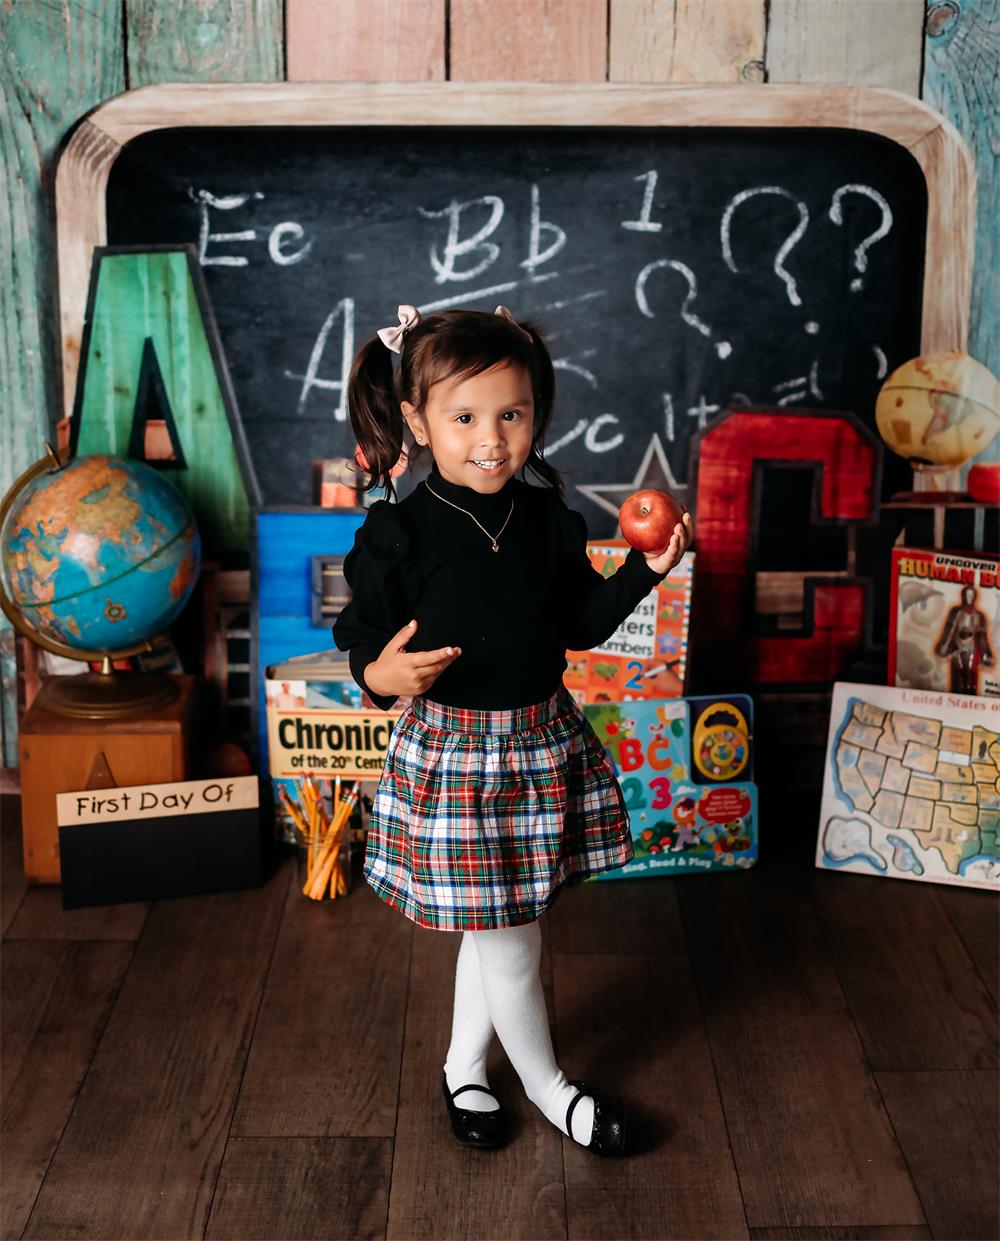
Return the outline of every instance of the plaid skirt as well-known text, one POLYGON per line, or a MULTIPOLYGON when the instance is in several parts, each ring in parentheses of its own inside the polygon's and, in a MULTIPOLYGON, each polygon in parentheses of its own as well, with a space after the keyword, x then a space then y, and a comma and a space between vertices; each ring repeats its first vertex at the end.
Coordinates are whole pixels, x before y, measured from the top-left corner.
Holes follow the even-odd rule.
POLYGON ((627 863, 633 855, 628 815, 611 760, 576 701, 562 685, 550 699, 535 705, 499 711, 456 708, 415 697, 400 716, 389 742, 385 765, 372 805, 363 874, 378 896, 421 926, 445 930, 493 929, 535 921, 551 904, 562 887, 627 863))

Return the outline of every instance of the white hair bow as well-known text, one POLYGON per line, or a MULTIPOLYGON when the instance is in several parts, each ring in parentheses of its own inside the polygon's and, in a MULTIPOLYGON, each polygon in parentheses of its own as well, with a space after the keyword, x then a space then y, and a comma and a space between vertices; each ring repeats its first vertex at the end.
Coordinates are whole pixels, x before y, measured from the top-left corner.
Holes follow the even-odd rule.
POLYGON ((397 308, 399 324, 379 329, 377 334, 387 348, 396 353, 401 353, 405 333, 415 327, 422 320, 419 312, 413 305, 403 304, 397 308))

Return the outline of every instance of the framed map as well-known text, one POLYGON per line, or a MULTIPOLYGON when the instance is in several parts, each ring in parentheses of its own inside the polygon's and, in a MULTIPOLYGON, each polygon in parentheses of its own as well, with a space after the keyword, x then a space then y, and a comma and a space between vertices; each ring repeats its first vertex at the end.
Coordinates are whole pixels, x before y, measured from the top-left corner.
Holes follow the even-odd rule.
POLYGON ((817 867, 883 876, 1000 890, 1000 699, 846 683, 834 684, 816 859, 817 867))

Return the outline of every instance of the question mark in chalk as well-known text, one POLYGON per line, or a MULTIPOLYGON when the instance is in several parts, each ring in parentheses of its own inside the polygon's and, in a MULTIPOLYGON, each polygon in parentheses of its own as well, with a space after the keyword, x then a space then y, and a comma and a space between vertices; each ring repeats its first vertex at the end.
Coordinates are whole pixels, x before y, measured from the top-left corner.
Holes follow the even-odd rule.
POLYGON ((778 186, 762 186, 742 191, 735 196, 724 212, 720 225, 720 231, 723 259, 732 272, 739 273, 732 254, 731 241, 731 221, 736 209, 751 198, 763 194, 773 194, 786 198, 796 205, 799 215, 799 223, 784 241, 775 258, 773 266, 776 275, 783 281, 790 302, 794 307, 802 304, 795 280, 783 265, 788 256, 804 235, 809 222, 809 213, 804 203, 798 200, 788 191, 778 186))
MULTIPOLYGON (((856 269, 859 273, 864 273, 867 268, 868 250, 892 229, 893 219, 892 211, 884 197, 871 187, 860 184, 846 184, 836 189, 828 215, 832 222, 839 226, 843 225, 843 217, 841 203, 844 196, 849 193, 855 193, 870 199, 881 209, 882 219, 880 227, 866 238, 855 248, 854 261, 856 269)), ((852 292, 859 292, 863 286, 863 278, 859 275, 852 280, 850 287, 852 292)))
MULTIPOLYGON (((706 337, 711 337, 711 328, 696 316, 689 308, 698 296, 696 277, 689 267, 677 260, 661 259, 647 264, 640 272, 635 285, 635 297, 640 312, 647 317, 654 318, 655 314, 650 307, 645 292, 645 285, 652 272, 664 267, 673 269, 684 277, 688 285, 688 292, 680 311, 680 316, 683 321, 706 337)), ((725 359, 732 353, 732 345, 726 341, 717 341, 714 346, 720 359, 725 359)))

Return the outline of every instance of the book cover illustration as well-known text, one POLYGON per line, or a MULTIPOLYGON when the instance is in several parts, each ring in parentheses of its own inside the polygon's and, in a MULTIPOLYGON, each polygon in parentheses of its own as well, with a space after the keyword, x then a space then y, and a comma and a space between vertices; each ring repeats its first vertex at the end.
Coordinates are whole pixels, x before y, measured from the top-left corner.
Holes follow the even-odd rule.
POLYGON ((1000 644, 1000 556, 963 554, 898 547, 892 551, 889 662, 889 681, 898 687, 969 695, 1000 696, 1000 668, 997 663, 1000 644))
POLYGON ((758 857, 758 814, 752 762, 752 701, 743 695, 680 699, 646 700, 584 705, 584 712, 610 756, 622 788, 631 823, 634 859, 622 868, 597 877, 601 879, 743 869, 752 866, 758 857))
POLYGON ((873 875, 1000 890, 1000 699, 836 682, 834 689, 815 865, 873 875))
POLYGON ((376 708, 352 678, 347 657, 333 649, 296 657, 265 669, 265 693, 269 767, 277 819, 282 838, 290 843, 301 842, 301 814, 312 796, 332 808, 338 784, 346 793, 352 783, 358 783, 360 791, 353 835, 356 841, 364 838, 365 815, 382 769, 391 730, 410 699, 400 697, 390 713, 376 708))
MULTIPOLYGON (((695 555, 688 551, 666 579, 645 597, 639 605, 607 641, 590 651, 566 651, 567 667, 563 682, 579 703, 618 702, 642 699, 657 700, 682 696, 687 664, 687 651, 695 555)), ((628 554, 629 545, 622 540, 587 543, 591 563, 605 578, 618 570, 628 554)))

